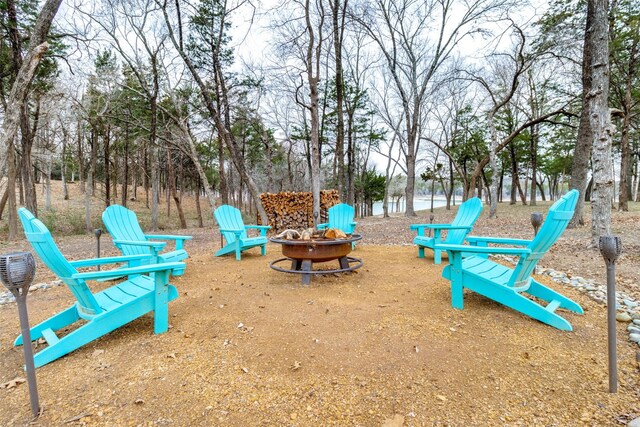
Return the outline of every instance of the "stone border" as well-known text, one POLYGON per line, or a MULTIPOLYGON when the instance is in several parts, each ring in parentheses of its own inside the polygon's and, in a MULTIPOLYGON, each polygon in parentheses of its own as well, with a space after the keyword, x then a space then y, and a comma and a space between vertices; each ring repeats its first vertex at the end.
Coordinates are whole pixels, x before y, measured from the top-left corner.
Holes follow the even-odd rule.
MULTIPOLYGON (((605 306, 607 305, 607 290, 606 285, 598 284, 594 280, 576 276, 570 276, 563 272, 558 271, 551 268, 536 267, 536 274, 545 275, 549 277, 555 282, 563 285, 572 287, 585 294, 595 301, 605 306)), ((629 334, 629 341, 636 343, 640 348, 640 303, 630 296, 623 292, 616 291, 616 320, 620 322, 629 323, 627 330, 629 334)), ((500 255, 495 257, 509 262, 513 264, 517 263, 516 258, 500 255)))
MULTIPOLYGON (((63 284, 62 280, 55 280, 49 283, 40 283, 30 286, 29 293, 37 291, 45 291, 51 288, 59 286, 63 284)), ((0 306, 15 302, 15 297, 8 291, 2 291, 0 294, 0 306)))

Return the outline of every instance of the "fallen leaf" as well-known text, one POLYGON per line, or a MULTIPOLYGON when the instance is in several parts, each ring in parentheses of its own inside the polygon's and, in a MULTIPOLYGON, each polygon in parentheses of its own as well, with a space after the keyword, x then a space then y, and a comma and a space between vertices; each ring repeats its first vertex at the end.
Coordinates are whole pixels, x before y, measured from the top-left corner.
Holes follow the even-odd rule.
POLYGON ((299 370, 302 366, 302 364, 298 361, 294 361, 294 364, 289 368, 294 371, 299 370))
POLYGON ((2 384, 0 384, 0 389, 5 389, 3 388, 9 389, 7 390, 12 389, 25 382, 26 382, 26 378, 18 377, 14 379, 2 384))
POLYGON ((97 349, 92 353, 92 357, 96 357, 100 355, 104 354, 105 350, 101 349, 97 349))
POLYGON ((134 404, 139 405, 141 405, 145 403, 143 399, 139 398, 134 401, 134 404))
POLYGON ((389 418, 384 421, 382 425, 382 427, 402 427, 404 424, 404 416, 403 416, 399 414, 395 414, 393 418, 389 418))

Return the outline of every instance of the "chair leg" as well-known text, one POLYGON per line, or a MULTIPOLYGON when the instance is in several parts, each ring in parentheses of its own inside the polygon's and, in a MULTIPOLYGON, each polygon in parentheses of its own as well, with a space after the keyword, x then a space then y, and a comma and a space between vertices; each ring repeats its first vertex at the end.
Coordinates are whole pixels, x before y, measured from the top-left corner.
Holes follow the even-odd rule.
POLYGON ((434 264, 441 264, 441 250, 437 249, 434 249, 434 264))
POLYGON ((153 274, 155 283, 154 302, 154 334, 160 334, 166 332, 168 329, 168 291, 169 271, 158 271, 153 274))
MULTIPOLYGON (((42 337, 42 331, 48 329, 56 331, 74 323, 80 319, 75 305, 74 305, 33 327, 30 329, 31 340, 34 341, 42 337)), ((13 345, 18 346, 23 344, 23 339, 21 333, 15 341, 13 345)))
POLYGON ((266 255, 266 244, 262 244, 264 245, 261 245, 261 255, 264 256, 266 255))
POLYGON ((572 331, 572 327, 569 322, 557 314, 553 312, 548 311, 543 307, 537 303, 516 292, 512 292, 512 295, 506 296, 501 300, 495 299, 498 301, 509 307, 526 315, 561 330, 572 331))
POLYGON ((236 241, 235 252, 236 260, 239 261, 241 260, 241 254, 240 241, 238 240, 236 241))
POLYGON ((502 304, 512 309, 556 328, 562 330, 572 331, 572 327, 568 321, 552 311, 548 311, 542 306, 510 288, 506 286, 493 283, 488 283, 485 281, 481 281, 474 283, 472 282, 468 283, 468 288, 486 297, 502 304))
MULTIPOLYGON (((35 367, 40 367, 57 359, 73 351, 131 321, 132 320, 126 317, 119 322, 114 323, 103 318, 91 321, 65 336, 61 338, 58 342, 45 348, 34 355, 34 361, 35 367)), ((108 320, 115 320, 112 315, 108 320)))
POLYGON ((452 305, 454 308, 462 310, 464 307, 463 293, 464 291, 463 286, 462 263, 462 258, 460 252, 454 252, 449 266, 451 275, 451 289, 452 305))
POLYGON ((534 280, 532 280, 529 289, 525 292, 543 300, 549 302, 556 300, 560 302, 560 307, 580 314, 584 313, 579 304, 559 293, 545 286, 534 280))
POLYGON ((420 246, 418 248, 418 257, 420 258, 424 258, 425 256, 425 252, 424 247, 420 246))

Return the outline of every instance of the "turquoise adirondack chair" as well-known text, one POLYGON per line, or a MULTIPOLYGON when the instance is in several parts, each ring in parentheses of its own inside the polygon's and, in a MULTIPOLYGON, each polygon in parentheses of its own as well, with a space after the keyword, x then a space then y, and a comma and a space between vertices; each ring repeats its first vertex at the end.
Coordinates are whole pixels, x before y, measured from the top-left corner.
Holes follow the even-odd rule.
MULTIPOLYGON (((339 229, 348 235, 353 234, 358 223, 354 221, 355 211, 353 207, 347 204, 341 203, 335 205, 328 209, 328 222, 319 224, 317 225, 317 229, 321 229, 332 228, 339 229)), ((355 248, 355 242, 353 242, 351 247, 355 248)))
POLYGON ((250 225, 244 225, 241 213, 237 208, 227 205, 222 205, 214 211, 214 217, 218 225, 226 243, 223 247, 216 252, 214 256, 220 256, 235 252, 236 260, 241 260, 241 252, 254 247, 261 246, 261 255, 266 256, 267 232, 272 226, 250 225), (247 232, 248 229, 256 229, 260 231, 260 236, 254 237, 248 237, 247 232))
POLYGON ((580 314, 584 311, 577 303, 540 283, 531 277, 538 262, 563 233, 572 217, 579 194, 577 190, 572 190, 552 205, 545 220, 538 233, 532 240, 469 236, 467 240, 473 245, 455 245, 443 243, 435 246, 449 253, 450 264, 443 270, 443 276, 451 282, 453 308, 463 309, 463 289, 467 288, 542 322, 562 330, 572 331, 570 323, 555 312, 560 307, 580 314), (516 256, 520 259, 514 268, 509 268, 488 259, 487 254, 502 254, 516 256), (522 295, 528 294, 540 300, 547 302, 546 307, 522 295), (510 247, 487 247, 487 243, 512 245, 510 247), (463 257, 463 253, 477 255, 463 257))
MULTIPOLYGON (((141 228, 134 212, 120 205, 111 205, 105 209, 102 215, 102 219, 105 226, 112 237, 114 245, 125 255, 152 255, 144 259, 144 263, 173 262, 178 262, 188 258, 188 254, 184 248, 184 241, 192 239, 192 236, 170 235, 157 235, 145 234, 141 228), (160 253, 167 243, 157 240, 171 240, 175 241, 175 250, 170 252, 160 253)), ((184 273, 184 271, 175 271, 173 275, 178 276, 184 273)))
MULTIPOLYGON (((41 261, 65 283, 77 300, 72 306, 31 328, 31 337, 33 341, 43 337, 49 345, 34 355, 35 366, 39 367, 57 359, 149 312, 154 311, 154 333, 159 334, 168 330, 168 302, 178 297, 177 289, 168 283, 171 272, 184 269, 184 262, 171 262, 149 265, 138 265, 152 256, 148 254, 92 259, 69 262, 60 252, 46 226, 24 207, 18 211, 27 238, 41 261), (94 295, 86 284, 87 280, 121 277, 127 275, 127 279, 94 295), (77 268, 116 263, 128 262, 128 268, 87 272, 78 272, 77 268), (79 321, 84 321, 79 327, 63 337, 59 337, 56 332, 79 321)), ((22 334, 15 341, 15 346, 23 344, 22 334)))
POLYGON ((418 256, 423 259, 425 255, 424 249, 427 248, 434 250, 434 264, 441 264, 441 250, 434 247, 440 243, 453 244, 463 244, 466 237, 473 227, 476 221, 480 215, 483 207, 482 202, 479 198, 475 197, 469 199, 460 205, 456 216, 451 224, 416 224, 410 225, 410 230, 417 230, 417 235, 412 242, 418 246, 418 256), (425 236, 425 229, 429 229, 434 231, 434 237, 425 236), (442 239, 442 233, 443 229, 447 231, 444 241, 442 239))

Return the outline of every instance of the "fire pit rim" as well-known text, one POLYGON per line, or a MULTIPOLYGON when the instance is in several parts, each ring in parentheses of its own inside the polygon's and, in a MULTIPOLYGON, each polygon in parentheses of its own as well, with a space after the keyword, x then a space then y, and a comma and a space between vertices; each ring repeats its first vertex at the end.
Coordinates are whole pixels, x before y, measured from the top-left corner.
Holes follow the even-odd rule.
POLYGON ((338 239, 313 239, 309 240, 293 239, 280 239, 272 237, 269 240, 274 243, 290 245, 302 245, 307 246, 316 244, 325 245, 336 245, 340 244, 351 243, 362 239, 362 236, 359 234, 351 234, 350 237, 338 239))

